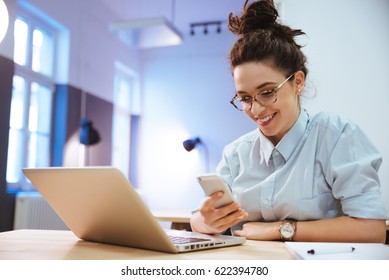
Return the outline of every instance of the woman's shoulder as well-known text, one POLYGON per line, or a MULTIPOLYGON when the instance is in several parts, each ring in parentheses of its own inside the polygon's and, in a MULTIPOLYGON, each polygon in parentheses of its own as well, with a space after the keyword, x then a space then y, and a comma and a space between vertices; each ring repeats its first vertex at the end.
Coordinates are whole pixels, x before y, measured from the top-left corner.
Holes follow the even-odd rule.
POLYGON ((348 144, 344 144, 349 146, 349 148, 354 148, 355 150, 357 146, 366 151, 371 148, 371 154, 375 153, 377 150, 367 135, 359 125, 348 118, 334 113, 322 112, 312 116, 309 126, 309 134, 314 136, 319 141, 323 142, 323 141, 332 143, 336 144, 341 137, 343 142, 348 144))
POLYGON ((234 150, 239 146, 243 144, 249 144, 254 142, 258 139, 259 133, 259 129, 255 129, 255 130, 249 132, 243 135, 231 142, 232 143, 227 144, 225 148, 229 150, 234 150))
POLYGON ((309 123, 310 128, 326 129, 331 130, 334 132, 340 132, 344 131, 345 127, 356 128, 357 126, 353 121, 348 118, 343 116, 336 113, 328 112, 319 112, 312 116, 311 118, 310 125, 309 123))

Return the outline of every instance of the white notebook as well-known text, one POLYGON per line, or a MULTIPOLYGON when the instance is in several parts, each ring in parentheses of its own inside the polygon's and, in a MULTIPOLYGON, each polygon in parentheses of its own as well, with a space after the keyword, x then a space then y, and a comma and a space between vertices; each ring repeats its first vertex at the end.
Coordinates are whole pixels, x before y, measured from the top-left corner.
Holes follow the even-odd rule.
POLYGON ((320 260, 389 260, 389 246, 378 243, 337 243, 303 242, 285 242, 287 248, 297 259, 320 260))

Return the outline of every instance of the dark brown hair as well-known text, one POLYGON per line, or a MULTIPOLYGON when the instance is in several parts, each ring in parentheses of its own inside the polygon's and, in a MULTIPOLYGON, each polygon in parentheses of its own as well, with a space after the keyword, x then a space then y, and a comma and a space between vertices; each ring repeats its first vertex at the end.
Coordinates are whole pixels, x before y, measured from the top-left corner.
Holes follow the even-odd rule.
POLYGON ((256 1, 248 5, 248 0, 245 1, 241 16, 234 16, 231 12, 229 16, 229 30, 233 33, 239 36, 230 52, 230 61, 232 69, 244 63, 251 62, 269 61, 286 76, 300 70, 307 76, 308 70, 306 67, 306 58, 301 50, 301 46, 295 42, 294 37, 305 34, 301 29, 293 29, 277 22, 278 12, 272 0, 264 0, 256 1))

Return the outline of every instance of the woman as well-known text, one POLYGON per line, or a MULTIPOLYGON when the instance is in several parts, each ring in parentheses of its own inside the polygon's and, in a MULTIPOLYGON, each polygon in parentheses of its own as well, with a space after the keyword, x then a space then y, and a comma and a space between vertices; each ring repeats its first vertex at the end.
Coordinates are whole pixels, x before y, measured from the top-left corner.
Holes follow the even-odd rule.
POLYGON ((322 113, 312 116, 300 108, 300 98, 303 92, 307 75, 306 58, 294 38, 305 33, 300 30, 294 30, 277 22, 278 13, 272 0, 262 0, 249 4, 246 0, 241 17, 229 15, 229 29, 239 36, 230 53, 231 66, 236 92, 231 102, 235 108, 242 111, 258 125, 258 129, 241 137, 225 147, 222 159, 217 170, 230 187, 237 198, 237 202, 218 209, 213 208, 212 204, 221 197, 223 193, 216 193, 205 199, 200 208, 191 218, 191 227, 195 231, 211 234, 222 233, 231 227, 232 234, 258 240, 280 240, 331 242, 385 242, 387 214, 382 199, 377 171, 383 159, 357 125, 334 114, 322 113))

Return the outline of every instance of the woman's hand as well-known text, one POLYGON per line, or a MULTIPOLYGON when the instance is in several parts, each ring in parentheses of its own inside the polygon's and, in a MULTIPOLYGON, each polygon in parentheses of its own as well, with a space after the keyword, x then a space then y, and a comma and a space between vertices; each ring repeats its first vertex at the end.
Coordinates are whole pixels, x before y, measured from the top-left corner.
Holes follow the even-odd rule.
POLYGON ((205 199, 198 212, 193 215, 190 222, 193 231, 209 234, 215 234, 220 233, 226 230, 230 227, 236 224, 244 219, 248 217, 247 212, 240 208, 240 204, 236 202, 230 204, 217 209, 213 207, 214 202, 222 198, 224 192, 218 192, 205 199))
POLYGON ((281 223, 281 222, 248 222, 244 224, 243 225, 241 230, 237 230, 233 232, 233 235, 245 237, 246 239, 263 240, 280 240, 279 227, 281 223))

